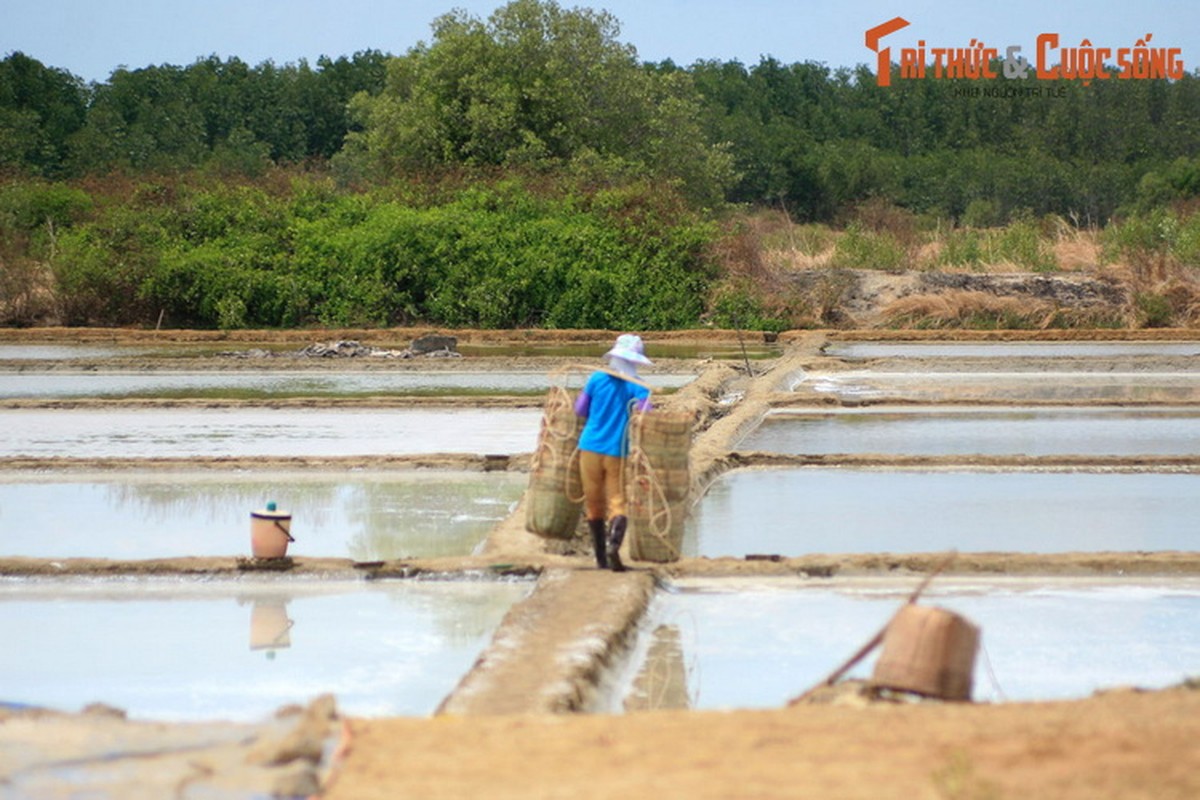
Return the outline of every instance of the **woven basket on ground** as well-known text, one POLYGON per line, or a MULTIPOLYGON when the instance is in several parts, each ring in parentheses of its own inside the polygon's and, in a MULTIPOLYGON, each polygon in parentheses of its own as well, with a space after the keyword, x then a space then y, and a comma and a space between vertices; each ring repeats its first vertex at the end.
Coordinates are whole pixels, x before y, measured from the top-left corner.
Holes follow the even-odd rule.
POLYGON ((532 458, 527 496, 525 525, 528 531, 547 538, 570 539, 574 534, 581 512, 583 495, 577 453, 577 446, 583 420, 575 415, 572 400, 567 390, 561 387, 552 387, 548 394, 542 419, 537 448, 532 458))
POLYGON ((626 502, 629 521, 630 555, 636 561, 671 562, 680 559, 684 529, 684 524, 691 486, 688 462, 693 422, 692 414, 684 412, 653 411, 634 415, 629 426, 630 451, 626 472, 626 502))

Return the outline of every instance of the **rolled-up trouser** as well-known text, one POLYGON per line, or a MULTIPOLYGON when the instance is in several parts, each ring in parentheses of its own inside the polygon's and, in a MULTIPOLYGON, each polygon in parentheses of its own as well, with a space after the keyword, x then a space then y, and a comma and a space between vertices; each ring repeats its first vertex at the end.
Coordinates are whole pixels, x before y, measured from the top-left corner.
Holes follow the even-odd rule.
POLYGON ((580 455, 580 466, 587 520, 603 519, 625 514, 622 473, 624 462, 622 458, 581 450, 580 455))

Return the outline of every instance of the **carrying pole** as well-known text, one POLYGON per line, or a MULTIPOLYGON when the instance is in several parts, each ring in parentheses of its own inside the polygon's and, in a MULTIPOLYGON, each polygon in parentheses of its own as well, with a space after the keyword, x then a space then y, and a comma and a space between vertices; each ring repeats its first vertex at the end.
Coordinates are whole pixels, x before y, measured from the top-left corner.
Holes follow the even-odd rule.
POLYGON ((626 381, 642 387, 651 392, 654 392, 654 387, 650 384, 637 377, 625 374, 606 366, 600 366, 597 370, 609 375, 626 381))

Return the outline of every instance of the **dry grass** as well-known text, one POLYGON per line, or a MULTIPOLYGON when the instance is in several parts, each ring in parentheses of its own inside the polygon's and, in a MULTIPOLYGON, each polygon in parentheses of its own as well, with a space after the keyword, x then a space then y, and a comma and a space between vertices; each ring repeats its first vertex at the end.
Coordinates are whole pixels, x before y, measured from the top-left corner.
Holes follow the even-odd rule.
POLYGON ((1002 296, 975 290, 949 290, 933 294, 908 295, 891 302, 880 311, 886 326, 901 328, 930 329, 949 328, 972 329, 1044 330, 1054 328, 1130 328, 1142 326, 1135 309, 1104 307, 1065 308, 1049 301, 1023 296, 1002 296))
POLYGON ((1148 327, 1194 327, 1200 320, 1200 283, 1191 272, 1176 266, 1159 280, 1143 284, 1137 294, 1139 311, 1143 314, 1142 323, 1148 327))
POLYGON ((835 247, 829 246, 825 250, 815 253, 810 253, 802 250, 786 249, 781 249, 769 251, 763 254, 763 261, 774 270, 789 271, 824 269, 831 267, 835 247))
POLYGON ((956 327, 1045 328, 1051 325, 1057 314, 1057 309, 1050 303, 1023 298, 998 296, 986 292, 965 290, 954 290, 933 294, 912 295, 895 300, 883 309, 882 314, 889 324, 899 324, 917 327, 956 327))
POLYGON ((1135 308, 1130 311, 1135 327, 1197 327, 1200 323, 1200 279, 1194 270, 1168 258, 1135 258, 1118 260, 1104 265, 1095 271, 1098 275, 1129 287, 1129 295, 1135 299, 1135 308))
POLYGON ((1086 271, 1098 268, 1104 263, 1102 248, 1095 231, 1080 231, 1071 229, 1059 232, 1052 246, 1052 250, 1060 269, 1068 271, 1086 271))
POLYGON ((944 327, 983 330, 1045 330, 1054 327, 1128 327, 1136 321, 1129 312, 1098 308, 1062 308, 1054 303, 1025 296, 1002 296, 974 290, 954 289, 935 294, 909 295, 889 303, 881 312, 884 323, 890 326, 923 329, 940 329, 944 327))
POLYGON ((48 266, 42 263, 18 258, 7 259, 0 255, 0 325, 27 326, 41 323, 56 318, 54 278, 48 266))
POLYGON ((829 301, 818 292, 805 292, 788 279, 788 273, 795 271, 795 260, 803 260, 810 269, 824 266, 819 259, 828 260, 828 254, 816 255, 826 249, 833 251, 826 241, 833 237, 825 227, 794 225, 783 212, 762 211, 732 220, 727 234, 720 242, 714 254, 721 267, 722 278, 714 287, 708 300, 710 321, 727 325, 757 327, 811 327, 819 322, 836 301, 829 301))
POLYGON ((783 211, 765 210, 744 217, 740 222, 742 235, 753 242, 758 252, 756 257, 762 265, 773 271, 787 271, 799 269, 816 269, 829 267, 837 235, 825 225, 795 224, 783 211))
MULTIPOLYGON (((942 226, 932 230, 919 230, 911 215, 898 217, 869 207, 861 210, 855 221, 864 230, 876 236, 888 237, 907 253, 909 268, 917 270, 969 270, 977 272, 998 273, 1027 272, 1028 268, 999 253, 980 261, 957 263, 946 260, 948 242, 956 229, 942 226)), ((759 260, 773 270, 796 271, 831 267, 838 244, 848 234, 823 225, 793 225, 782 212, 760 212, 747 218, 747 224, 761 250, 759 260)), ((1043 226, 1041 240, 1058 269, 1064 271, 1093 271, 1106 264, 1098 231, 1078 229, 1061 220, 1052 221, 1043 226)), ((995 237, 1003 228, 975 231, 984 240, 995 237)))

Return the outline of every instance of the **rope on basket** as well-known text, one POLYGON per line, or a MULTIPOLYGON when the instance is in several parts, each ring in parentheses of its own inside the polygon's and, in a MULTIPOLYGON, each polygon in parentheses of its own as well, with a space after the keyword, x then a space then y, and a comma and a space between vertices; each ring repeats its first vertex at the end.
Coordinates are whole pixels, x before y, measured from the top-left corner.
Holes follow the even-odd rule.
MULTIPOLYGON (((582 366, 568 365, 552 371, 549 375, 551 387, 546 406, 546 412, 543 416, 543 425, 552 411, 561 411, 564 407, 570 410, 570 415, 565 417, 573 422, 569 430, 548 433, 558 439, 567 439, 574 435, 574 403, 566 386, 572 373, 584 373, 592 370, 582 366)), ((563 492, 568 501, 572 503, 582 502, 585 498, 582 493, 577 497, 572 495, 570 478, 573 470, 578 470, 580 452, 577 442, 567 460, 563 477, 563 492)), ((531 467, 536 468, 539 462, 536 453, 531 467)))
POLYGON ((632 481, 646 490, 649 528, 649 534, 659 541, 670 555, 671 560, 677 560, 681 555, 681 551, 671 542, 669 535, 672 525, 673 515, 668 498, 660 480, 656 476, 648 456, 641 444, 644 416, 638 415, 633 418, 629 427, 632 431, 628 460, 629 467, 632 471, 632 481))
MULTIPOLYGON (((566 408, 573 409, 570 397, 566 389, 559 386, 552 386, 549 391, 539 430, 538 445, 531 460, 531 471, 536 472, 548 457, 551 461, 551 466, 558 466, 552 462, 557 458, 553 442, 569 439, 575 431, 566 429, 558 430, 549 421, 566 408)), ((573 421, 572 417, 565 418, 573 421)))

